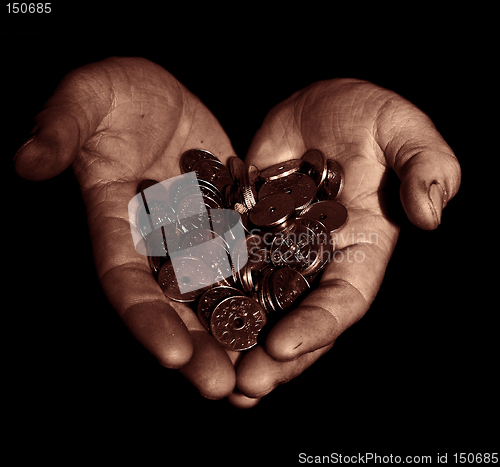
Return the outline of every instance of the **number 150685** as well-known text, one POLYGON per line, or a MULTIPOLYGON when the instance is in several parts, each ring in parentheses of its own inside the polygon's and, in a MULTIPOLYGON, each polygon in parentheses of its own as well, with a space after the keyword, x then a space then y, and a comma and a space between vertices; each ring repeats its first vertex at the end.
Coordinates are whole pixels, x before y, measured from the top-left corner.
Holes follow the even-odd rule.
POLYGON ((51 3, 7 3, 8 14, 12 13, 14 14, 21 13, 25 14, 26 13, 51 13, 51 3))

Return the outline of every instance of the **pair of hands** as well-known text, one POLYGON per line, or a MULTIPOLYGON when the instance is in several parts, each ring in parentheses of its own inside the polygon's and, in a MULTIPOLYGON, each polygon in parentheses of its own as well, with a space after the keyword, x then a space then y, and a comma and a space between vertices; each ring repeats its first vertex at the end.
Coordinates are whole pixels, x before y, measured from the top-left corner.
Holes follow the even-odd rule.
POLYGON ((340 200, 348 209, 349 221, 337 238, 336 249, 345 253, 327 266, 318 287, 272 328, 263 347, 259 345, 242 354, 224 350, 206 331, 188 306, 168 300, 160 290, 149 268, 147 258, 137 253, 132 242, 127 207, 142 179, 164 180, 180 174, 178 158, 186 149, 205 148, 213 153, 224 163, 234 152, 229 139, 217 120, 203 104, 168 72, 156 64, 140 58, 111 58, 79 68, 66 76, 37 118, 34 136, 16 153, 15 164, 17 172, 26 179, 41 180, 55 176, 72 164, 86 205, 97 273, 107 297, 135 337, 167 368, 177 368, 206 398, 217 399, 227 397, 237 407, 251 407, 278 385, 297 376, 331 348, 336 338, 367 311, 379 288, 387 265, 397 240, 399 228, 387 215, 387 202, 383 190, 390 168, 401 178, 401 202, 410 221, 424 229, 434 229, 439 225, 443 207, 457 192, 460 182, 460 167, 453 153, 427 116, 406 100, 390 91, 363 81, 346 79, 317 82, 296 93, 270 111, 252 142, 245 160, 263 169, 277 162, 300 157, 307 149, 316 148, 340 162, 345 172, 345 186, 340 200))

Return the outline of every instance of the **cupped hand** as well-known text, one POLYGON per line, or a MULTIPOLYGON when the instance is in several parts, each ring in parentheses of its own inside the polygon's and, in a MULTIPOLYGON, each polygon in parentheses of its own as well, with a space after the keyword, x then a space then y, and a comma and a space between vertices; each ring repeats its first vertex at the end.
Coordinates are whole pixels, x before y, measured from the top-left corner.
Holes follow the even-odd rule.
POLYGON ((349 79, 335 79, 315 83, 293 95, 270 111, 253 140, 245 160, 262 169, 277 162, 301 157, 307 149, 320 149, 329 157, 341 163, 345 173, 345 185, 339 200, 348 208, 348 222, 340 231, 332 234, 335 253, 324 271, 318 287, 272 328, 263 346, 256 346, 244 355, 237 368, 237 387, 240 393, 235 402, 255 400, 273 390, 276 386, 297 376, 331 348, 339 335, 363 316, 370 306, 381 284, 385 270, 398 238, 399 226, 391 220, 385 188, 389 171, 394 170, 401 180, 400 191, 401 202, 410 221, 422 229, 432 230, 439 225, 443 208, 456 193, 460 183, 460 167, 452 151, 426 115, 409 102, 393 92, 364 81, 349 79))
POLYGON ((146 256, 138 254, 133 245, 128 215, 128 203, 136 195, 139 182, 144 179, 164 180, 180 174, 179 155, 187 149, 202 147, 208 148, 224 162, 234 153, 228 138, 218 122, 203 104, 168 72, 156 64, 140 58, 111 58, 76 69, 65 77, 36 119, 35 136, 18 151, 14 162, 17 172, 26 179, 41 180, 55 176, 72 164, 86 207, 97 273, 108 299, 136 338, 167 368, 178 368, 207 398, 222 398, 234 390, 235 372, 230 357, 205 330, 189 306, 167 300, 152 275, 146 256))
POLYGON ((394 169, 401 179, 401 201, 411 221, 422 228, 433 229, 440 221, 442 209, 458 190, 461 172, 453 153, 424 114, 396 94, 368 83, 351 80, 335 80, 316 83, 294 95, 271 111, 253 140, 246 161, 263 168, 279 161, 301 157, 306 149, 317 148, 341 163, 345 172, 345 187, 340 200, 349 210, 349 222, 335 237, 336 254, 324 273, 319 287, 273 327, 264 346, 257 346, 245 354, 234 372, 235 353, 223 350, 203 327, 189 307, 166 299, 149 269, 147 258, 137 253, 132 242, 127 207, 142 179, 164 180, 180 174, 178 158, 185 150, 197 147, 207 148, 224 162, 234 153, 228 138, 215 118, 202 103, 164 69, 144 59, 130 58, 113 58, 77 69, 65 78, 38 117, 34 137, 19 150, 15 161, 16 169, 21 176, 35 180, 51 178, 72 164, 87 208, 89 225, 98 276, 109 300, 137 339, 167 368, 178 368, 208 399, 227 396, 234 405, 250 407, 279 384, 297 376, 330 348, 337 337, 364 314, 374 299, 398 236, 398 227, 388 218, 383 189, 389 170, 394 169))

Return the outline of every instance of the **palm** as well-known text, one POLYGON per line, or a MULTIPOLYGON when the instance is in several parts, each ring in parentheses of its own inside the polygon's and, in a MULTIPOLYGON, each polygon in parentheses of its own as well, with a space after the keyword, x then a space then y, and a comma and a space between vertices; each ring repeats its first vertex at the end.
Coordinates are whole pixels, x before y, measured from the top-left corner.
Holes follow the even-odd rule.
MULTIPOLYGON (((353 80, 333 80, 316 83, 295 94, 272 110, 254 139, 246 160, 262 168, 270 165, 269 161, 280 161, 300 157, 308 149, 315 148, 320 149, 343 166, 345 173, 345 185, 340 200, 348 209, 348 223, 333 238, 337 252, 324 272, 318 287, 272 329, 263 348, 254 348, 245 356, 238 369, 238 387, 248 396, 259 397, 299 374, 330 348, 338 335, 364 315, 373 300, 380 286, 387 265, 397 240, 399 228, 389 217, 384 189, 391 167, 402 177, 406 161, 419 154, 413 147, 406 152, 405 147, 413 132, 418 134, 429 130, 433 151, 449 152, 444 142, 435 137, 435 131, 429 119, 408 102, 391 92, 366 83, 353 80)), ((423 197, 430 206, 426 185, 415 178, 402 186, 402 201, 412 222, 425 228, 435 228, 435 213, 422 210, 415 201, 416 196, 423 197)), ((431 160, 435 154, 426 154, 429 158, 428 169, 437 164, 431 160)), ((423 144, 418 150, 425 153, 423 144)))

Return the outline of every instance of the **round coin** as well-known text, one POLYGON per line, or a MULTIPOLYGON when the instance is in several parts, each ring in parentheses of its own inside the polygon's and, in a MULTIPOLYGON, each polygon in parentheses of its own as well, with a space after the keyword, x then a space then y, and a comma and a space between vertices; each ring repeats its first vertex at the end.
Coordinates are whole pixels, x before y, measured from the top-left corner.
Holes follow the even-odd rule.
POLYGON ((227 164, 229 168, 232 177, 235 182, 240 185, 243 183, 246 171, 245 163, 237 156, 233 156, 228 159, 227 164))
POLYGON ((285 193, 279 193, 275 194, 271 194, 258 202, 250 212, 249 217, 250 220, 254 225, 264 227, 271 227, 276 226, 286 221, 294 213, 295 207, 295 201, 293 197, 285 193))
POLYGON ((280 268, 272 273, 270 280, 270 287, 275 306, 277 309, 282 311, 288 308, 304 293, 309 289, 309 284, 302 274, 295 270, 290 268, 280 268))
POLYGON ((241 296, 244 294, 235 288, 223 286, 216 286, 218 287, 213 287, 206 291, 200 296, 197 307, 197 315, 200 321, 207 330, 210 330, 210 317, 214 309, 222 300, 231 296, 241 296))
POLYGON ((221 193, 224 192, 225 186, 234 184, 229 169, 219 162, 212 160, 205 159, 197 162, 193 165, 192 170, 196 172, 196 178, 207 181, 214 185, 221 193))
POLYGON ((179 202, 177 210, 177 220, 180 227, 186 232, 196 228, 203 228, 210 229, 210 222, 208 212, 205 203, 205 199, 198 193, 197 193, 184 196, 179 202))
POLYGON ((327 159, 323 152, 316 149, 312 149, 307 151, 302 157, 303 162, 304 164, 302 170, 313 179, 319 191, 323 185, 327 177, 328 171, 327 163, 327 159))
POLYGON ((330 234, 322 223, 314 219, 302 217, 296 219, 295 223, 291 227, 286 229, 282 234, 275 237, 271 246, 271 250, 270 255, 272 263, 276 266, 287 266, 298 270, 302 275, 307 276, 314 274, 323 268, 330 258, 330 234))
POLYGON ((188 256, 180 256, 165 263, 161 268, 158 275, 158 283, 165 296, 175 301, 182 302, 192 302, 208 287, 214 283, 213 276, 209 266, 204 263, 201 259, 188 256))
POLYGON ((266 318, 264 312, 257 302, 245 296, 237 296, 224 299, 216 306, 211 315, 210 322, 210 329, 212 334, 221 345, 231 350, 241 351, 253 347, 257 342, 257 338, 260 331, 266 323, 266 318))
POLYGON ((208 151, 201 149, 190 149, 182 154, 179 162, 181 173, 187 173, 192 171, 195 163, 201 160, 211 160, 222 164, 218 158, 213 154, 208 151))
POLYGON ((268 181, 261 187, 258 194, 259 200, 264 199, 270 195, 281 193, 289 194, 294 200, 296 210, 303 209, 310 204, 311 204, 316 195, 317 191, 315 182, 307 175, 295 172, 288 176, 268 181))
POLYGON ((324 196, 328 199, 335 199, 339 197, 342 192, 344 185, 344 173, 341 164, 336 161, 332 159, 328 159, 327 163, 328 169, 328 174, 327 179, 323 187, 324 196))
POLYGON ((315 219, 321 222, 327 229, 331 233, 341 228, 346 223, 348 216, 348 212, 344 205, 336 201, 330 200, 320 201, 311 205, 303 210, 300 214, 300 216, 304 216, 315 219))
POLYGON ((273 165, 267 168, 260 172, 260 176, 263 180, 267 181, 274 180, 280 178, 285 177, 299 170, 303 163, 303 159, 291 159, 286 161, 273 165))

